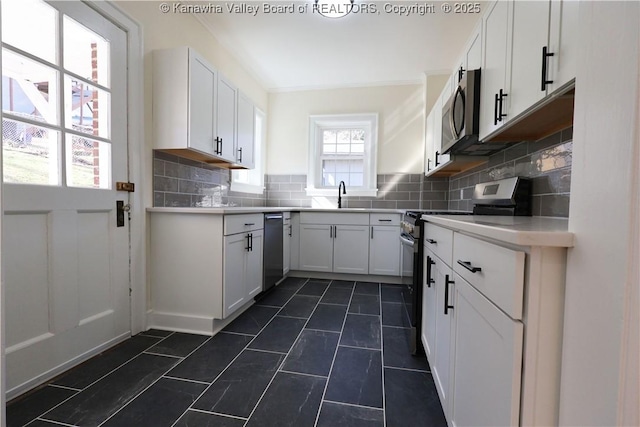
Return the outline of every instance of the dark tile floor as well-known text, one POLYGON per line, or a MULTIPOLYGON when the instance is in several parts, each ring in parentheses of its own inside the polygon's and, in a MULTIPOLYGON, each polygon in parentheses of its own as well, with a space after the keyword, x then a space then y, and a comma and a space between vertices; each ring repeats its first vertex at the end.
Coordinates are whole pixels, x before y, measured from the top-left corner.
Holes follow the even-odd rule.
POLYGON ((303 427, 446 426, 443 414, 426 358, 410 356, 408 344, 408 321, 399 286, 365 282, 330 281, 289 278, 214 337, 150 330, 134 337, 56 378, 52 382, 9 403, 7 407, 7 426, 160 426, 303 427))

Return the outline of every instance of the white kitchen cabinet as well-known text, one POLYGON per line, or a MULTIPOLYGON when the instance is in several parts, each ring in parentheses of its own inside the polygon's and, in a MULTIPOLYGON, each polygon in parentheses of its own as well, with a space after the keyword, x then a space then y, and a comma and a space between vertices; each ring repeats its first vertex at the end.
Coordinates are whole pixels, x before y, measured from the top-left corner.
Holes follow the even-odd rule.
POLYGON ((172 151, 178 154, 182 152, 192 152, 204 156, 215 157, 215 144, 216 90, 218 79, 218 72, 193 49, 185 47, 171 49, 157 50, 153 52, 153 128, 154 148, 172 151))
POLYGON ((509 89, 507 85, 508 67, 508 50, 511 45, 511 1, 497 1, 489 5, 489 8, 483 17, 482 31, 483 55, 481 78, 481 94, 479 138, 482 140, 500 127, 510 118, 508 114, 509 108, 509 89))
POLYGON ((369 214, 363 213, 336 213, 302 212, 300 216, 299 269, 305 271, 330 272, 357 274, 369 274, 369 214))
POLYGON ((333 226, 322 224, 300 224, 300 247, 299 266, 300 270, 308 271, 333 272, 333 226))
POLYGON ((520 424, 520 396, 523 342, 523 324, 510 318, 481 294, 463 278, 456 274, 455 279, 455 297, 454 301, 455 319, 453 331, 455 342, 455 356, 452 363, 452 390, 450 418, 452 426, 480 425, 485 426, 516 426, 520 424))
POLYGON ((291 215, 290 232, 291 250, 290 259, 290 270, 300 270, 300 213, 294 211, 291 215))
POLYGON ((369 274, 369 227, 361 225, 334 225, 333 260, 333 272, 339 273, 362 274, 369 274))
POLYGON ((431 365, 435 364, 436 344, 436 332, 437 304, 435 280, 433 267, 435 255, 427 248, 425 248, 424 270, 423 283, 423 290, 421 330, 421 338, 426 355, 428 360, 431 365))
POLYGON ((549 31, 549 51, 555 54, 549 59, 548 70, 548 78, 554 82, 547 86, 548 94, 562 87, 575 78, 576 74, 576 66, 579 49, 578 45, 579 41, 578 34, 578 19, 580 2, 567 0, 552 0, 551 5, 549 31))
POLYGON ((254 153, 254 121, 255 117, 253 101, 241 92, 237 91, 237 136, 236 159, 236 163, 241 165, 249 169, 255 168, 254 153))
POLYGON ((231 162, 236 162, 236 144, 237 100, 237 88, 223 76, 218 76, 216 113, 217 135, 216 154, 220 157, 231 162))
POLYGON ((462 75, 469 70, 473 70, 480 69, 482 65, 482 20, 480 20, 474 29, 466 44, 460 57, 456 63, 456 67, 452 74, 452 81, 451 94, 453 94, 462 75))
POLYGON ((400 230, 398 226, 379 226, 371 225, 371 231, 369 249, 369 274, 396 276, 400 276, 400 257, 401 245, 398 237, 400 230))
POLYGON ((452 300, 454 288, 452 268, 436 256, 431 260, 435 263, 431 265, 431 271, 434 282, 432 286, 435 290, 435 331, 434 329, 435 354, 432 358, 431 367, 432 372, 437 391, 442 405, 445 416, 449 417, 450 403, 450 387, 451 343, 452 321, 454 312, 448 308, 452 305, 452 300))
POLYGON ((248 231, 224 236, 223 310, 223 317, 226 318, 256 295, 262 291, 263 261, 263 246, 264 234, 261 223, 253 222, 256 215, 234 215, 233 220, 246 218, 246 223, 251 224, 248 231))
POLYGON ((284 212, 283 215, 283 274, 286 275, 290 271, 291 267, 291 245, 292 235, 291 212, 284 212))

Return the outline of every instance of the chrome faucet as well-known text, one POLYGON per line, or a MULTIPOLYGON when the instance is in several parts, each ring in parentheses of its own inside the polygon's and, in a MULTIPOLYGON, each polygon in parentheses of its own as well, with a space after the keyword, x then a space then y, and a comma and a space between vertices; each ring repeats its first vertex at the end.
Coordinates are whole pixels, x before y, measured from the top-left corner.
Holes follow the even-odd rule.
POLYGON ((340 181, 338 188, 338 208, 341 208, 342 200, 341 196, 344 195, 346 195, 346 184, 343 182, 345 181, 340 181), (341 187, 342 189, 342 194, 341 191, 341 187))

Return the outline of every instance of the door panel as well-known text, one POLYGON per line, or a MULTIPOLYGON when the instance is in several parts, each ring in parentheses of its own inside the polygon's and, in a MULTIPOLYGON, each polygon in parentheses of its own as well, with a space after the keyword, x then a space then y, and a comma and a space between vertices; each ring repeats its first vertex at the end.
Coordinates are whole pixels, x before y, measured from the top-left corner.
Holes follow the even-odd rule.
MULTIPOLYGON (((5 279, 7 318, 6 381, 9 399, 54 376, 130 335, 129 276, 129 229, 127 220, 123 227, 116 227, 116 199, 128 203, 128 193, 115 192, 115 181, 128 181, 126 33, 83 2, 51 2, 40 5, 58 17, 59 26, 55 46, 68 48, 58 52, 57 58, 64 58, 64 62, 54 62, 58 89, 45 94, 31 91, 22 95, 38 103, 38 97, 52 98, 53 120, 41 121, 37 110, 22 111, 18 108, 3 112, 3 121, 19 122, 25 130, 21 145, 3 144, 3 153, 11 153, 14 159, 33 159, 20 162, 16 170, 31 174, 29 165, 48 161, 48 171, 52 178, 47 185, 23 185, 29 177, 3 184, 4 219, 3 226, 5 279), (58 145, 50 146, 55 162, 40 158, 38 146, 45 147, 55 133, 58 145), (36 131, 28 126, 30 122, 43 122, 36 131)), ((17 80, 26 78, 3 64, 3 75, 10 73, 17 80)), ((53 35, 33 33, 34 38, 53 35)), ((11 30, 3 27, 3 36, 11 30)))
POLYGON ((264 235, 263 230, 257 230, 252 232, 252 250, 247 253, 245 269, 246 273, 246 279, 247 290, 246 288, 247 297, 252 298, 263 290, 263 265, 264 235))
POLYGON ((369 226, 355 226, 335 225, 334 246, 333 251, 334 255, 333 260, 333 271, 337 273, 369 274, 369 226))
POLYGON ((333 272, 333 249, 332 226, 328 225, 318 225, 300 224, 300 270, 333 272))
POLYGON ((224 306, 223 317, 225 318, 239 307, 246 302, 245 266, 248 243, 248 234, 242 233, 224 237, 224 287, 223 294, 224 306))

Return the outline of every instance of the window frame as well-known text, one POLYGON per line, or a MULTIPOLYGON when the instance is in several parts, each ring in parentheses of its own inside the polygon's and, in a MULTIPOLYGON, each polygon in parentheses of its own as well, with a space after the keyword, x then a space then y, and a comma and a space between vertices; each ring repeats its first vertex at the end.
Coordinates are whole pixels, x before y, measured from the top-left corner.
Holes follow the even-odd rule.
POLYGON ((258 174, 258 184, 242 181, 239 175, 239 171, 233 170, 231 176, 230 191, 247 193, 260 195, 264 194, 265 187, 264 183, 265 179, 264 175, 266 139, 266 134, 267 118, 265 112, 258 107, 254 107, 254 169, 247 170, 250 173, 258 174), (262 121, 261 133, 259 139, 255 136, 256 127, 255 125, 259 119, 262 121))
POLYGON ((378 192, 377 183, 377 156, 378 134, 378 113, 362 113, 355 114, 311 115, 309 121, 309 172, 307 176, 307 187, 305 188, 307 196, 335 196, 338 186, 322 186, 322 132, 327 129, 342 129, 365 128, 365 133, 363 187, 349 187, 348 194, 353 196, 368 197, 376 197, 378 192))

